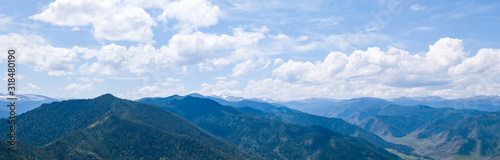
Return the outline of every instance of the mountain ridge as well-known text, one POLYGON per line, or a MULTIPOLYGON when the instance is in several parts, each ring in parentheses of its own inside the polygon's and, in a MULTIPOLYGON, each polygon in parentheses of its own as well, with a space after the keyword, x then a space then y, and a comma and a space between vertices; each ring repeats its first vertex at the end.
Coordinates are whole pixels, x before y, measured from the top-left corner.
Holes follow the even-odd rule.
MULTIPOLYGON (((19 142, 28 144, 34 150, 27 152, 28 156, 40 155, 34 158, 46 159, 61 158, 79 156, 83 153, 83 158, 97 159, 94 155, 106 159, 125 159, 145 157, 156 159, 167 157, 183 159, 196 158, 196 153, 201 153, 205 156, 217 159, 245 159, 253 157, 239 150, 233 145, 202 130, 187 120, 159 107, 118 98, 110 94, 105 94, 92 99, 68 100, 46 104, 18 116, 17 121, 19 122, 16 127, 19 142), (132 148, 122 148, 125 146, 135 146, 139 148, 147 146, 156 153, 148 156, 136 151, 132 148), (153 139, 139 135, 147 135, 166 142, 159 143, 153 139), (157 134, 149 134, 148 130, 153 131, 157 134), (184 148, 177 144, 185 144, 184 148)), ((6 151, 0 152, 1 156, 10 156, 6 151)), ((7 124, 1 124, 0 127, 5 128, 7 124)))
POLYGON ((174 113, 181 115, 205 130, 213 134, 236 144, 241 148, 248 152, 269 158, 288 159, 296 159, 308 155, 312 155, 312 159, 333 159, 337 158, 360 159, 364 159, 370 157, 379 157, 375 159, 399 159, 399 157, 360 139, 353 138, 320 126, 312 126, 306 127, 297 125, 287 124, 280 121, 273 121, 262 117, 241 112, 231 107, 222 105, 212 100, 188 96, 185 96, 183 100, 179 100, 171 97, 144 99, 140 102, 156 105, 164 108, 174 113), (203 112, 187 113, 192 110, 201 110, 203 112), (206 106, 217 110, 207 110, 202 108, 206 106), (352 150, 362 151, 355 153, 352 150), (377 150, 371 150, 367 148, 373 148, 377 150), (188 103, 182 101, 190 101, 188 103), (338 151, 343 148, 341 152, 338 151))

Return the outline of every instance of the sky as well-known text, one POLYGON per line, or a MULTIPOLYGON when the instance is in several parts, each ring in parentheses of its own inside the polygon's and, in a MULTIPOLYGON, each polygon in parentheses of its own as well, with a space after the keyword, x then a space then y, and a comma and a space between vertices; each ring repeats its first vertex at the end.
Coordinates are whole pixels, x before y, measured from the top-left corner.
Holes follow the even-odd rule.
MULTIPOLYGON (((196 92, 204 95, 229 96, 283 100, 292 100, 316 97, 327 98, 377 97, 382 98, 439 96, 445 98, 500 95, 500 12, 500 2, 496 1, 366 0, 353 1, 321 0, 302 1, 298 0, 127 0, 17 0, 19 1, 0 1, 0 48, 5 54, 0 57, 0 69, 4 70, 4 84, 7 76, 7 50, 15 47, 17 58, 17 94, 38 94, 59 98, 90 98, 107 93, 129 99, 138 99, 144 97, 164 97, 176 94, 183 95, 196 92)), ((6 83, 0 89, 2 94, 7 92, 6 83)))

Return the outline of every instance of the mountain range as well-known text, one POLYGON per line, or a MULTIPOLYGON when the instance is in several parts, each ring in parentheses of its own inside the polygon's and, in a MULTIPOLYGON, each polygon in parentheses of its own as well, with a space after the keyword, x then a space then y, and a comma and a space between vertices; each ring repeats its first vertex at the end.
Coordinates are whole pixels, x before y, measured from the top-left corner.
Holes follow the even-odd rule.
MULTIPOLYGON (((415 154, 438 159, 495 159, 499 158, 500 135, 498 122, 500 122, 499 112, 496 112, 498 96, 479 96, 468 98, 449 100, 438 97, 414 98, 403 97, 395 99, 387 100, 376 98, 355 98, 346 100, 324 99, 319 98, 281 103, 268 103, 261 101, 242 100, 238 101, 229 101, 215 97, 207 97, 222 103, 239 107, 240 110, 289 123, 302 124, 312 124, 321 125, 335 131, 339 131, 348 135, 357 136, 376 141, 374 143, 387 148, 398 148, 384 143, 389 140, 389 144, 402 144, 413 148, 415 154), (333 124, 334 118, 340 118, 347 121, 346 124, 355 124, 368 134, 353 134, 352 129, 336 129, 328 126, 333 124), (317 117, 308 114, 285 106, 290 106, 317 115, 317 117), (439 108, 422 105, 413 105, 421 103, 426 104, 436 104, 439 108), (375 134, 384 141, 374 137, 369 134, 375 134), (456 108, 477 108, 475 109, 454 109, 456 108), (459 104, 470 104, 464 106, 459 104), (483 110, 491 110, 489 112, 483 110)), ((412 155, 404 150, 399 149, 399 151, 412 155)), ((338 124, 335 126, 344 126, 338 124)))
MULTIPOLYGON (((118 98, 110 94, 106 94, 92 99, 66 100, 43 104, 39 107, 18 116, 16 120, 17 152, 11 152, 7 150, 0 151, 0 159, 371 159, 375 160, 394 159, 401 159, 400 157, 363 139, 345 135, 320 126, 308 126, 289 124, 279 121, 272 120, 240 111, 231 106, 224 106, 212 100, 186 96, 178 96, 156 99, 142 99, 142 103, 118 98)), ((7 147, 7 141, 0 141, 0 146, 7 147)), ((8 128, 7 123, 1 123, 0 128, 8 128)), ((7 134, 5 129, 2 133, 7 134)))
POLYGON ((189 120, 201 128, 214 135, 222 138, 232 143, 237 145, 239 149, 262 158, 271 159, 400 159, 399 157, 372 143, 364 139, 349 136, 333 131, 321 126, 305 126, 285 123, 281 121, 272 120, 255 115, 242 112, 231 106, 222 105, 210 99, 188 96, 173 96, 165 98, 148 98, 137 100, 140 102, 150 104, 164 108, 189 120))
POLYGON ((446 99, 439 97, 402 97, 391 99, 386 99, 367 97, 347 99, 338 99, 316 98, 312 98, 303 100, 299 100, 283 102, 278 102, 272 101, 273 104, 286 106, 290 108, 300 110, 309 113, 313 113, 319 115, 336 114, 334 113, 321 113, 327 108, 340 108, 335 110, 339 110, 347 105, 361 101, 369 100, 371 102, 375 102, 381 104, 395 104, 405 106, 424 105, 429 106, 435 108, 443 108, 466 109, 474 109, 484 111, 500 111, 500 96, 473 96, 475 97, 452 99, 446 99))
MULTIPOLYGON (((45 96, 32 94, 20 94, 15 96, 17 97, 16 104, 16 114, 19 115, 35 108, 40 106, 41 104, 53 102, 63 100, 61 99, 57 99, 45 96)), ((0 118, 4 118, 9 117, 10 113, 10 109, 6 107, 0 107, 0 118)), ((7 94, 4 94, 0 93, 0 104, 1 106, 5 106, 10 102, 6 100, 7 94)))
MULTIPOLYGON (((299 102, 302 104, 308 104, 315 107, 307 108, 311 113, 329 117, 341 118, 366 130, 376 134, 381 137, 390 142, 407 145, 413 147, 416 153, 438 159, 498 159, 500 155, 500 112, 490 112, 471 109, 435 108, 423 105, 407 106, 398 105, 389 101, 373 98, 357 98, 353 99, 340 101, 332 101, 318 100, 318 104, 311 102, 299 102)), ((292 102, 287 104, 297 105, 300 103, 292 102)))
MULTIPOLYGON (((249 159, 253 156, 239 150, 235 146, 200 129, 185 119, 158 107, 118 98, 107 94, 93 99, 75 100, 68 100, 46 104, 18 116, 16 128, 18 144, 17 148, 19 152, 11 152, 5 149, 0 152, 0 159, 20 158, 33 159, 163 159, 249 159)), ((8 128, 7 123, 1 123, 0 128, 8 128)), ((4 140, 1 145, 7 145, 4 140)))
POLYGON ((239 110, 245 112, 261 116, 272 120, 276 120, 281 121, 286 123, 304 125, 318 125, 343 134, 356 137, 362 138, 371 142, 375 144, 380 147, 385 148, 393 149, 406 154, 412 154, 413 148, 407 146, 391 143, 384 140, 378 136, 359 127, 355 125, 349 123, 339 118, 331 118, 314 115, 295 110, 283 106, 285 105, 267 103, 262 101, 257 101, 244 99, 236 102, 232 101, 226 101, 226 100, 213 97, 206 97, 201 95, 195 94, 190 94, 190 96, 195 96, 201 98, 208 98, 218 102, 222 104, 230 105, 235 107, 239 110))
MULTIPOLYGON (((413 98, 403 97, 387 100, 376 98, 357 98, 341 100, 317 98, 297 101, 282 102, 257 99, 246 99, 238 97, 213 97, 194 94, 161 98, 144 98, 134 101, 117 98, 109 93, 92 99, 61 100, 38 95, 21 95, 16 103, 24 105, 20 107, 16 121, 17 149, 15 154, 5 151, 0 152, 0 159, 500 159, 500 115, 497 96, 483 96, 451 100, 437 97, 413 98)), ((2 133, 7 134, 8 123, 1 123, 0 128, 6 128, 2 133)), ((4 140, 0 142, 0 146, 7 148, 9 144, 4 140)))

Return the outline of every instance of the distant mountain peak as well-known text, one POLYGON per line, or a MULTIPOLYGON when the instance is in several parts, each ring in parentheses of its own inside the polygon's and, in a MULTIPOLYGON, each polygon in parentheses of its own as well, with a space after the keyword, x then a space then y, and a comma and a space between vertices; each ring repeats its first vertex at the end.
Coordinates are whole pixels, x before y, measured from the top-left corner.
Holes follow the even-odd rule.
POLYGON ((197 93, 191 93, 186 96, 188 96, 201 98, 205 98, 205 96, 201 94, 197 93))
POLYGON ((105 98, 118 98, 110 93, 105 93, 107 94, 104 94, 100 96, 96 97, 96 99, 105 98))

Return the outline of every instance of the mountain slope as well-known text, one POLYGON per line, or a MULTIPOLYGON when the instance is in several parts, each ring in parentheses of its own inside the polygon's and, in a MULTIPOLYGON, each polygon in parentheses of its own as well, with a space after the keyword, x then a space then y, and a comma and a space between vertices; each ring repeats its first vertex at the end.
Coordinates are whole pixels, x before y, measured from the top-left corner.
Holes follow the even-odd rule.
POLYGON ((353 103, 344 110, 348 112, 339 112, 338 117, 342 118, 367 130, 378 135, 388 141, 411 146, 416 149, 416 153, 439 159, 452 159, 455 157, 464 157, 471 158, 478 157, 487 159, 498 156, 500 153, 500 123, 500 112, 487 112, 475 110, 470 110, 446 108, 434 108, 426 106, 403 106, 391 104, 387 105, 359 103, 359 106, 353 103))
POLYGON ((467 109, 475 109, 483 111, 500 111, 500 96, 474 96, 474 97, 454 99, 443 99, 439 97, 427 97, 423 98, 415 97, 402 97, 390 100, 395 104, 406 106, 421 105, 425 105, 430 106, 436 108, 444 108, 467 109))
POLYGON ((363 129, 355 125, 349 123, 341 119, 337 118, 330 118, 313 115, 297 111, 292 110, 285 107, 281 107, 265 112, 248 107, 238 108, 238 109, 245 112, 263 116, 270 119, 282 121, 287 123, 305 125, 318 125, 340 133, 352 136, 363 138, 383 148, 388 148, 393 149, 406 154, 410 154, 414 149, 410 147, 402 145, 393 144, 384 140, 378 136, 363 129))
POLYGON ((241 112, 230 106, 224 106, 212 100, 188 96, 181 99, 177 96, 165 98, 155 98, 143 99, 139 102, 157 105, 186 118, 205 130, 215 135, 237 144, 239 148, 256 155, 270 159, 305 159, 309 158, 314 159, 398 159, 398 157, 372 144, 361 139, 350 137, 319 126, 304 126, 287 124, 279 121, 273 121, 262 117, 241 112))
MULTIPOLYGON (((164 157, 177 156, 178 158, 187 157, 197 158, 199 155, 224 159, 244 159, 251 156, 236 149, 234 145, 213 136, 200 129, 187 120, 158 107, 117 98, 108 94, 93 99, 81 100, 70 100, 45 104, 17 117, 17 133, 19 141, 42 147, 51 158, 62 158, 66 156, 80 156, 85 155, 84 159, 91 158, 113 159, 117 157, 123 159, 152 158, 157 159, 164 157), (150 154, 147 150, 153 150, 150 154)), ((7 127, 4 123, 0 127, 7 127)))
POLYGON ((345 100, 323 99, 311 99, 299 101, 293 101, 281 103, 287 107, 308 113, 321 116, 330 117, 344 117, 351 114, 355 113, 360 109, 377 107, 385 105, 392 104, 392 103, 386 100, 375 98, 363 97, 365 98, 356 98, 345 100))
POLYGON ((159 159, 163 158, 176 159, 238 159, 214 148, 209 144, 205 144, 197 140, 185 135, 175 134, 143 124, 133 122, 113 115, 82 130, 75 131, 52 143, 48 144, 45 148, 53 153, 58 153, 53 156, 59 159, 151 159, 159 159))

